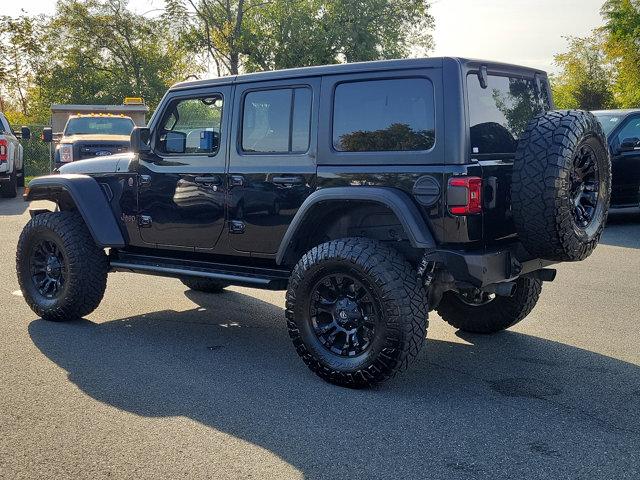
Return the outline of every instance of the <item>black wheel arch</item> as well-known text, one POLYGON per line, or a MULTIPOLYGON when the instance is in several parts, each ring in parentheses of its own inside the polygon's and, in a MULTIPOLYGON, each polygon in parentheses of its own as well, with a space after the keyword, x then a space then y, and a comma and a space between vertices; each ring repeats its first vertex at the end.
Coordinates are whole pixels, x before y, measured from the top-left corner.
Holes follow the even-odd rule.
MULTIPOLYGON (((24 195, 24 201, 47 200, 55 202, 61 210, 78 210, 96 244, 100 247, 122 247, 126 245, 125 237, 115 217, 103 190, 95 179, 87 175, 71 174, 64 175, 52 175, 34 178, 29 184, 24 195)), ((44 210, 36 210, 32 214, 44 213, 44 210)))
MULTIPOLYGON (((353 187, 333 187, 317 190, 306 199, 298 210, 287 230, 282 240, 276 256, 276 262, 280 264, 293 265, 307 248, 300 249, 296 247, 296 241, 309 236, 311 230, 317 230, 318 220, 335 210, 343 212, 354 206, 361 205, 367 205, 387 209, 395 216, 402 230, 401 234, 407 240, 411 247, 418 249, 429 249, 436 248, 436 242, 417 206, 405 192, 394 188, 383 187, 355 186, 353 187)), ((320 222, 320 226, 324 226, 324 222, 320 222)))

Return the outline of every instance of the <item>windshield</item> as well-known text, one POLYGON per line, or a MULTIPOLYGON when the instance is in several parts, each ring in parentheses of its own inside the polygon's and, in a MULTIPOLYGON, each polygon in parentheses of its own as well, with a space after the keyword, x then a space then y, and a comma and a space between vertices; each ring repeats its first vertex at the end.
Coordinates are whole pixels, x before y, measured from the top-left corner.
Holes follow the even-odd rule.
POLYGON ((134 123, 130 118, 124 117, 78 117, 74 118, 70 118, 67 123, 64 134, 65 136, 89 134, 106 135, 130 135, 134 127, 134 123))
POLYGON ((602 126, 604 132, 607 137, 615 127, 619 124, 623 117, 622 115, 612 114, 594 114, 602 126))
POLYGON ((470 73, 467 79, 470 126, 471 153, 475 155, 482 154, 511 154, 515 153, 518 140, 530 120, 537 114, 549 109, 549 98, 546 87, 546 82, 542 81, 542 88, 537 88, 535 80, 526 78, 492 75, 488 75, 486 88, 482 88, 478 76, 470 73))

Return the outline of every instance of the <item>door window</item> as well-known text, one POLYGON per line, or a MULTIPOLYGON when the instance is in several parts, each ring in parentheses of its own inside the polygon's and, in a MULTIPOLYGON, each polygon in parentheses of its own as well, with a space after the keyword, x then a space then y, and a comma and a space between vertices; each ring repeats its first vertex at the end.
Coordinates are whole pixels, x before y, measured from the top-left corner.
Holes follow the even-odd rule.
POLYGON ((621 145, 624 140, 632 139, 636 139, 636 143, 640 143, 640 117, 633 117, 626 123, 617 136, 617 145, 621 145))
POLYGON ((276 89, 248 92, 244 98, 243 108, 241 148, 244 153, 255 154, 270 154, 303 153, 307 151, 309 147, 312 96, 309 88, 299 88, 276 89))
POLYGON ((431 149, 435 142, 435 118, 433 84, 428 80, 421 78, 411 78, 352 82, 339 84, 336 88, 334 98, 333 145, 336 150, 346 152, 405 151, 422 151, 431 149))
POLYGON ((213 156, 217 154, 220 144, 220 133, 223 103, 223 98, 217 94, 213 96, 183 99, 177 100, 170 104, 160 125, 158 144, 158 150, 163 153, 168 154, 208 155, 213 156))

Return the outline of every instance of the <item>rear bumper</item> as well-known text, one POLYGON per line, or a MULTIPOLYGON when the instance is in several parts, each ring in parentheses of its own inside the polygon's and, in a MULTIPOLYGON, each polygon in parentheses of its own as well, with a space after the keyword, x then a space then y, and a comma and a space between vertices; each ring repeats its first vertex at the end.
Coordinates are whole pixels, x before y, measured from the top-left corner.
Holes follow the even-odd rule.
POLYGON ((440 262, 452 274, 456 282, 465 282, 477 287, 484 287, 488 285, 515 280, 520 276, 546 267, 557 262, 535 258, 531 258, 519 243, 506 248, 477 252, 466 252, 454 250, 439 250, 426 253, 426 260, 440 262))

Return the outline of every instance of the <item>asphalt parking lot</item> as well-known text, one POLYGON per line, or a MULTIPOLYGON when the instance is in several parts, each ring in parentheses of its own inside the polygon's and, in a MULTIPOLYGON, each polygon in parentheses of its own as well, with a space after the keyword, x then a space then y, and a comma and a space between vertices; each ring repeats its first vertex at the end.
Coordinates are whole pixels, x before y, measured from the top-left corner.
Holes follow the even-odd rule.
POLYGON ((28 221, 27 205, 20 200, 0 199, 0 472, 1 478, 357 478, 640 479, 640 211, 613 213, 601 245, 586 262, 560 265, 556 282, 545 284, 539 305, 523 323, 494 337, 460 334, 432 314, 427 343, 416 365, 407 373, 375 389, 356 392, 326 384, 307 370, 290 345, 283 319, 284 294, 233 287, 220 296, 189 292, 176 280, 121 273, 111 274, 103 304, 82 322, 58 324, 38 320, 19 295, 14 264, 15 246, 22 226, 28 221))

